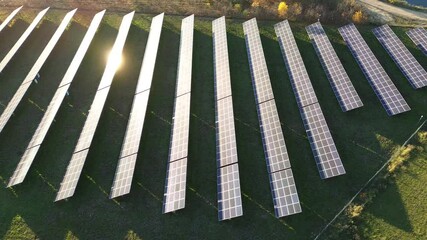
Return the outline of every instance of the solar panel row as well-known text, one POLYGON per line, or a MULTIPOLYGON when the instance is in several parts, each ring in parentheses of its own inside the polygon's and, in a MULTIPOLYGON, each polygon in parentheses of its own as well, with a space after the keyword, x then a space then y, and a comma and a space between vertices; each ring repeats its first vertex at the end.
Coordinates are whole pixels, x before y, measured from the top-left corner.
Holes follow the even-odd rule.
POLYGON ((168 164, 163 203, 163 213, 172 212, 181 209, 185 207, 186 177, 188 149, 189 124, 190 120, 191 81, 193 44, 194 20, 194 14, 183 19, 181 27, 181 33, 178 72, 172 128, 168 164))
POLYGON ((212 22, 214 57, 215 94, 216 102, 216 147, 217 163, 218 217, 220 221, 244 215, 243 214, 238 164, 238 159, 236 141, 232 95, 227 42, 225 17, 221 17, 212 22))
POLYGON ((408 80, 414 89, 421 88, 427 86, 427 73, 424 69, 415 58, 409 51, 392 30, 388 25, 383 25, 372 30, 374 34, 382 45, 386 50, 393 60, 397 65, 408 80))
POLYGON ((0 33, 15 16, 22 8, 24 6, 22 6, 16 9, 11 13, 10 14, 2 23, 0 26, 0 33))
POLYGON ((114 198, 129 193, 130 191, 134 171, 145 118, 147 108, 151 85, 156 59, 163 21, 164 15, 163 13, 153 18, 143 60, 135 94, 125 136, 123 141, 120 155, 110 194, 110 198, 114 198))
POLYGON ((423 28, 419 27, 420 28, 415 28, 410 30, 406 32, 407 34, 418 48, 427 56, 427 30, 423 28))
POLYGON ((352 83, 327 36, 320 22, 317 22, 306 27, 306 30, 311 40, 319 59, 331 85, 338 101, 343 112, 349 111, 364 106, 352 83))
POLYGON ((279 42, 284 60, 299 107, 300 113, 307 133, 309 137, 310 144, 320 176, 323 179, 338 176, 346 173, 327 124, 318 102, 306 69, 295 40, 288 21, 286 20, 275 25, 275 29, 279 42), (338 166, 340 171, 329 171, 330 166, 338 166))
POLYGON ((358 31, 354 24, 349 24, 339 29, 339 32, 347 44, 347 45, 363 72, 367 79, 389 116, 405 112, 411 110, 407 103, 383 68, 358 31))
POLYGON ((102 111, 109 92, 112 81, 119 64, 120 64, 116 59, 121 57, 123 48, 131 25, 134 14, 134 12, 131 12, 123 17, 116 40, 113 46, 102 77, 99 84, 98 88, 91 106, 82 131, 80 135, 72 157, 69 164, 57 195, 55 201, 58 201, 72 196, 75 190, 95 133, 102 111))
POLYGON ((38 14, 29 26, 14 45, 11 49, 6 55, 0 63, 0 72, 2 72, 7 65, 19 49, 23 44, 28 37, 42 19, 48 10, 50 8, 46 8, 39 13, 38 14))
MULTIPOLYGON (((13 97, 0 117, 0 132, 3 130, 6 124, 21 101, 32 82, 35 77, 40 70, 68 25, 77 9, 68 12, 64 18, 54 34, 44 49, 36 62, 13 97)), ((26 155, 32 157, 24 158, 19 162, 17 167, 14 172, 9 181, 8 188, 17 184, 22 183, 31 165, 37 151, 34 148, 31 155, 26 155)))
POLYGON ((254 18, 243 23, 245 37, 254 91, 264 150, 270 180, 270 184, 274 207, 276 217, 281 217, 302 212, 296 189, 294 184, 293 186, 295 193, 283 190, 289 187, 289 178, 294 182, 288 155, 279 117, 275 103, 273 91, 271 85, 266 62, 256 19, 254 18))

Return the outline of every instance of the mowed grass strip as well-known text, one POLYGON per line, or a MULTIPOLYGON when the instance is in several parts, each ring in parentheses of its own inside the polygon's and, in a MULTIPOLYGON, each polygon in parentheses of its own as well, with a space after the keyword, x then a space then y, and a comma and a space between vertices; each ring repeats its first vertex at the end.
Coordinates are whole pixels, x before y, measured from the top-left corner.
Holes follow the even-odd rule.
MULTIPOLYGON (((344 176, 327 180, 320 180, 273 29, 274 22, 259 22, 264 51, 303 210, 302 214, 279 219, 275 218, 259 128, 241 21, 227 20, 229 52, 243 202, 244 216, 225 222, 218 222, 216 205, 217 197, 216 179, 213 59, 211 20, 195 18, 191 115, 186 208, 173 214, 161 215, 177 70, 181 17, 166 16, 162 34, 142 139, 131 193, 114 201, 108 199, 134 93, 152 16, 136 15, 125 46, 123 63, 114 80, 85 166, 74 196, 67 201, 53 203, 56 194, 82 127, 106 63, 106 59, 117 33, 117 28, 124 14, 109 13, 105 18, 70 88, 70 96, 66 97, 24 183, 11 189, 4 188, 47 107, 85 32, 89 13, 77 13, 76 19, 61 39, 41 71, 42 81, 32 86, 8 124, 0 136, 0 175, 2 183, 0 190, 0 237, 11 238, 9 232, 27 231, 42 239, 60 239, 70 237, 85 239, 121 239, 127 236, 149 239, 168 239, 172 238, 199 239, 237 238, 256 239, 305 239, 314 237, 321 229, 390 156, 384 142, 402 143, 416 127, 421 114, 426 116, 427 89, 413 90, 402 74, 370 31, 375 26, 359 26, 358 28, 411 107, 413 111, 389 118, 338 33, 336 25, 324 27, 365 106, 354 111, 342 113, 304 28, 308 23, 290 23, 299 48, 347 172, 344 176)), ((0 76, 0 108, 1 112, 40 53, 59 22, 65 12, 54 10, 49 12, 52 16, 33 33, 14 59, 0 76)), ((427 69, 427 61, 403 32, 407 29, 393 28, 423 66, 427 69)), ((13 41, 17 36, 1 32, 0 43, 13 41)), ((0 55, 8 50, 0 48, 0 55)), ((14 27, 6 31, 14 32, 14 27)))

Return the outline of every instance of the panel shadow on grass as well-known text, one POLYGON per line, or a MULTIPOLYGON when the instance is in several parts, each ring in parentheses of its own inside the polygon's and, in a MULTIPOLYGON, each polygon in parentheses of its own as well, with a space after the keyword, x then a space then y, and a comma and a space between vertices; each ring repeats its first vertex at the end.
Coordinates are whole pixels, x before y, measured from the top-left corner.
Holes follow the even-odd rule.
POLYGON ((18 161, 35 131, 59 83, 62 78, 71 59, 78 46, 78 42, 82 37, 83 28, 77 24, 73 24, 69 30, 65 32, 40 71, 42 77, 38 84, 32 83, 32 85, 21 101, 0 137, 0 143, 3 148, 4 154, 9 157, 3 167, 9 171, 13 171, 13 167, 18 161), (61 45, 67 45, 69 48, 62 48, 61 45), (59 61, 64 64, 58 64, 59 61))
POLYGON ((18 20, 15 20, 13 25, 14 26, 10 27, 9 26, 2 30, 0 34, 0 60, 2 60, 15 44, 22 34, 26 29, 29 25, 29 24, 24 21, 20 19, 16 19, 18 20))
POLYGON ((189 151, 187 191, 188 204, 186 207, 191 214, 202 215, 215 219, 216 213, 215 209, 207 206, 206 201, 212 203, 216 207, 216 156, 215 125, 215 107, 213 69, 213 48, 212 37, 203 32, 205 29, 198 30, 197 26, 194 32, 193 63, 192 74, 191 111, 190 116, 189 151))
POLYGON ((57 28, 57 24, 51 21, 45 20, 43 25, 33 31, 33 32, 17 52, 0 75, 0 97, 1 95, 0 104, 1 102, 0 111, 3 112, 5 108, 25 78, 40 55, 53 34, 57 28))
MULTIPOLYGON (((39 199, 40 204, 49 204, 52 212, 56 208, 52 204, 55 193, 50 190, 50 187, 46 186, 44 182, 40 181, 36 169, 43 172, 48 169, 43 175, 50 182, 54 185, 58 184, 61 180, 67 164, 71 155, 85 119, 83 113, 85 113, 89 107, 105 64, 104 58, 102 53, 106 52, 110 47, 117 31, 103 25, 98 32, 81 66, 69 91, 71 95, 66 97, 46 138, 35 161, 34 170, 30 172, 27 181, 22 184, 19 188, 26 196, 31 195, 33 199, 39 199), (33 190, 38 188, 38 192, 33 190)), ((33 212, 27 209, 23 214, 31 225, 39 226, 35 229, 41 229, 39 223, 43 222, 37 218, 44 214, 37 212, 33 212)), ((29 197, 24 197, 23 201, 29 197)))
POLYGON ((398 186, 393 182, 388 184, 387 189, 383 194, 387 196, 385 198, 389 200, 380 203, 376 202, 373 206, 369 208, 367 212, 377 217, 382 219, 388 223, 404 231, 409 232, 413 232, 413 228, 410 221, 407 211, 402 201, 398 186))

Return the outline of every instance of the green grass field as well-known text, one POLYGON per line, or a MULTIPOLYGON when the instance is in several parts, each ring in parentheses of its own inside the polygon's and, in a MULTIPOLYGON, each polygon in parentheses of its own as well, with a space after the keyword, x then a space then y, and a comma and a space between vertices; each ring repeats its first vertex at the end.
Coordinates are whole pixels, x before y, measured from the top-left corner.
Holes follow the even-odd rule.
POLYGON ((427 212, 427 192, 425 189, 425 183, 427 180, 427 143, 424 139, 424 142, 416 143, 417 149, 411 156, 409 160, 385 190, 375 198, 372 204, 368 205, 361 217, 358 224, 360 229, 361 235, 366 238, 385 239, 426 239, 427 233, 425 226, 427 225, 427 218, 425 213, 427 212))
MULTIPOLYGON (((340 108, 304 28, 308 23, 290 23, 327 121, 347 171, 346 175, 327 180, 320 179, 298 110, 273 27, 274 22, 258 22, 265 54, 302 207, 304 213, 280 219, 275 218, 259 128, 241 21, 228 21, 228 39, 244 216, 225 222, 217 222, 214 91, 211 20, 195 19, 192 95, 186 208, 173 214, 161 215, 169 143, 179 47, 180 17, 166 17, 164 24, 140 149, 131 193, 114 201, 108 199, 145 47, 151 16, 137 15, 131 28, 124 51, 124 62, 114 80, 86 163, 74 196, 66 201, 53 203, 105 66, 107 55, 115 39, 122 15, 110 14, 106 16, 70 88, 70 95, 65 99, 47 136, 23 184, 10 189, 4 188, 38 125, 83 36, 92 13, 78 12, 73 23, 64 34, 41 71, 42 80, 31 87, 9 123, 0 135, 0 220, 0 237, 7 239, 25 238, 58 239, 172 239, 310 239, 317 234, 391 155, 385 143, 402 144, 416 128, 421 115, 427 116, 427 88, 415 91, 370 31, 375 26, 357 26, 362 34, 413 110, 395 117, 388 117, 339 34, 336 26, 324 26, 365 107, 344 114, 340 108)), ((49 11, 49 18, 33 33, 14 59, 0 76, 0 111, 2 112, 55 30, 65 12, 49 11)), ((25 29, 35 12, 25 12, 13 27, 0 33, 0 60, 25 29)), ((426 70, 426 58, 404 34, 405 29, 393 28, 426 70)), ((408 232, 417 230, 396 224, 396 228, 408 232)), ((404 200, 397 192, 389 196, 404 200)), ((374 219, 366 224, 377 224, 374 219)), ((3 11, 0 19, 6 18, 3 11)))

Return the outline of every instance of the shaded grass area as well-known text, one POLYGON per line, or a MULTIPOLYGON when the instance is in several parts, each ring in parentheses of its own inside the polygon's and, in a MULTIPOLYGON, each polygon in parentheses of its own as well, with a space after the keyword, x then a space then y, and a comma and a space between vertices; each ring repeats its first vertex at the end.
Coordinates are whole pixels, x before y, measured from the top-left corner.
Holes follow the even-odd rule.
POLYGON ((426 210, 427 212, 427 204, 425 200, 427 197, 427 192, 425 188, 425 183, 427 180, 427 142, 421 143, 416 143, 417 148, 398 172, 392 182, 386 190, 378 195, 373 203, 366 208, 361 216, 360 224, 361 234, 363 237, 367 237, 379 239, 386 237, 394 239, 425 239, 427 235, 425 227, 427 223, 426 210))
MULTIPOLYGON (((136 16, 125 46, 123 63, 113 82, 88 158, 74 196, 67 201, 52 203, 64 174, 104 69, 107 55, 115 39, 122 15, 109 14, 104 20, 70 88, 70 95, 65 99, 24 183, 11 189, 0 188, 0 237, 12 238, 23 231, 43 239, 79 238, 84 239, 119 239, 127 237, 153 239, 183 238, 188 239, 212 238, 279 239, 305 239, 314 237, 320 230, 391 155, 384 142, 402 143, 415 128, 421 115, 426 115, 427 89, 414 91, 402 74, 370 31, 373 26, 359 26, 360 31, 413 110, 394 117, 388 117, 338 33, 337 26, 324 26, 365 106, 349 113, 342 113, 306 33, 304 28, 306 23, 291 24, 314 87, 347 171, 345 176, 327 180, 320 180, 273 29, 273 22, 259 22, 264 50, 299 194, 304 213, 276 220, 274 215, 248 64, 242 26, 240 21, 228 21, 228 38, 241 184, 243 199, 244 216, 231 221, 217 222, 216 195, 215 127, 213 66, 211 24, 209 20, 195 20, 191 116, 186 208, 173 214, 161 215, 174 96, 179 45, 180 17, 166 17, 163 29, 141 144, 131 193, 114 201, 108 198, 127 122, 152 16, 140 15, 136 16)), ((78 13, 75 19, 85 19, 84 23, 74 22, 65 33, 42 69, 42 81, 32 86, 9 123, 0 135, 0 177, 5 187, 52 97, 84 34, 88 18, 78 13)), ((60 11, 51 11, 52 16, 35 31, 0 77, 1 112, 35 61, 65 13, 60 11)), ((427 69, 427 61, 404 33, 405 29, 395 28, 396 32, 423 66, 427 69)), ((13 41, 18 36, 1 32, 0 43, 13 41)), ((15 32, 15 26, 7 31, 15 32)), ((6 47, 0 53, 5 54, 6 47)))

